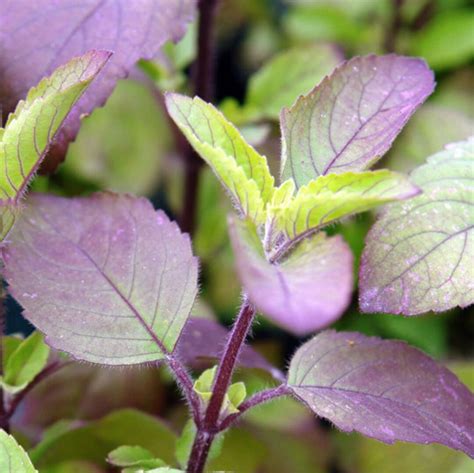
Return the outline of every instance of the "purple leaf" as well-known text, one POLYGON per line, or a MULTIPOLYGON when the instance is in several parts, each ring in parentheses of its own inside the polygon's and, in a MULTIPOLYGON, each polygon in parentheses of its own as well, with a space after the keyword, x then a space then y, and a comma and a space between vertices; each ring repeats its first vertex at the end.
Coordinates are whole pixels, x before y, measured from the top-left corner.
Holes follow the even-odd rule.
POLYGON ((53 347, 67 352, 79 359, 97 363, 119 365, 140 363, 162 359, 173 350, 191 309, 197 289, 197 260, 193 257, 189 237, 180 233, 176 224, 169 221, 163 211, 156 212, 146 199, 103 192, 87 198, 68 199, 42 195, 34 195, 11 233, 11 242, 4 251, 5 275, 11 293, 23 307, 25 317, 46 335, 46 341, 53 347))
POLYGON ((317 415, 328 419, 343 431, 349 432, 353 430, 390 444, 397 440, 420 443, 440 443, 474 457, 474 395, 451 372, 418 350, 398 341, 390 341, 355 333, 326 331, 319 334, 302 346, 296 353, 290 365, 288 382, 295 395, 312 409, 317 415))
POLYGON ((474 195, 472 183, 474 176, 474 139, 451 144, 445 150, 430 157, 427 163, 413 171, 411 181, 422 189, 422 194, 402 204, 394 204, 386 209, 368 234, 360 268, 360 306, 364 312, 383 312, 412 315, 430 311, 444 311, 456 306, 466 307, 474 302, 473 271, 474 237, 474 195))
MULTIPOLYGON (((200 367, 204 364, 217 360, 222 355, 229 332, 225 327, 212 320, 194 317, 189 319, 183 330, 175 350, 176 356, 180 359, 187 365, 193 367, 200 367)), ((258 368, 269 372, 275 379, 284 380, 283 374, 269 363, 265 358, 248 345, 245 345, 238 359, 238 365, 242 367, 251 368, 258 368)))
POLYGON ((72 57, 80 55, 91 49, 102 49, 114 51, 113 57, 101 74, 100 78, 81 99, 66 122, 53 152, 63 158, 68 142, 75 138, 80 124, 80 115, 90 113, 94 108, 103 104, 111 93, 118 79, 125 77, 140 58, 153 58, 167 40, 179 40, 184 33, 187 24, 193 18, 196 0, 135 0, 132 5, 126 0, 64 0, 60 2, 51 0, 3 0, 0 12, 0 22, 2 26, 0 36, 0 103, 7 112, 12 111, 17 101, 26 95, 27 90, 53 71, 57 66, 66 62, 72 57))
POLYGON ((433 75, 423 60, 393 55, 383 56, 370 56, 352 58, 336 69, 331 76, 327 77, 307 95, 300 97, 292 107, 281 112, 281 124, 283 143, 281 175, 283 181, 292 176, 298 188, 321 174, 365 170, 386 152, 399 132, 415 110, 431 93, 434 87, 433 75))
POLYGON ((339 318, 347 307, 350 301, 352 289, 352 253, 340 236, 327 238, 323 232, 301 242, 281 264, 271 264, 265 257, 261 243, 253 225, 249 222, 231 218, 229 222, 231 239, 236 259, 237 270, 243 285, 251 300, 262 314, 294 334, 304 335, 326 326, 339 318))

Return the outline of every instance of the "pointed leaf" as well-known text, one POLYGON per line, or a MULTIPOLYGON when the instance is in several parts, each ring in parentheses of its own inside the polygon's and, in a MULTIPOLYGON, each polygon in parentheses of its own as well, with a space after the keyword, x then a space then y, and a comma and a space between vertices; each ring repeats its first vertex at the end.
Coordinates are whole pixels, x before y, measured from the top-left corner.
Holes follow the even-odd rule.
POLYGON ((56 158, 63 159, 68 142, 75 138, 80 125, 80 117, 91 112, 94 108, 103 104, 111 93, 117 81, 127 75, 140 58, 154 58, 165 42, 171 39, 177 41, 182 37, 195 12, 195 0, 137 0, 132 8, 127 0, 104 1, 98 0, 63 0, 59 3, 48 0, 36 0, 33 6, 30 0, 3 0, 0 12, 1 33, 0 40, 2 47, 0 54, 0 62, 4 67, 0 68, 0 101, 5 111, 11 111, 18 100, 24 96, 29 88, 72 57, 83 54, 94 47, 114 51, 114 56, 101 75, 101 80, 96 82, 78 103, 68 118, 52 151, 56 158))
POLYGON ((369 167, 388 150, 396 136, 415 110, 434 89, 433 74, 422 60, 394 55, 382 56, 371 56, 353 58, 337 68, 332 75, 326 78, 307 95, 302 97, 289 109, 283 110, 281 120, 283 144, 281 178, 293 177, 298 188, 320 175, 350 171, 360 171, 369 167))
POLYGON ((166 94, 166 102, 168 111, 175 122, 195 149, 211 167, 233 198, 243 215, 248 216, 258 223, 265 222, 264 205, 272 198, 274 179, 271 175, 265 157, 258 154, 243 138, 240 133, 216 108, 197 97, 193 99, 177 94, 166 94))
POLYGON ((360 274, 360 304, 363 311, 398 313, 412 315, 429 311, 444 311, 457 305, 465 307, 474 302, 474 288, 472 284, 472 256, 474 252, 474 190, 472 184, 474 177, 474 139, 450 145, 443 151, 430 157, 427 163, 414 171, 410 179, 424 191, 421 195, 402 204, 396 204, 386 209, 369 233, 362 259, 360 274))
POLYGON ((308 92, 337 66, 343 58, 340 52, 333 45, 325 44, 312 44, 290 49, 276 55, 255 74, 250 78, 248 91, 244 108, 254 112, 250 115, 253 120, 257 120, 263 118, 278 119, 281 109, 292 105, 299 95, 308 92))
POLYGON ((266 260, 260 240, 251 222, 231 218, 229 222, 231 239, 236 259, 237 270, 243 285, 251 300, 262 314, 289 331, 299 335, 306 334, 328 325, 340 317, 349 304, 352 290, 352 253, 340 236, 327 238, 321 233, 301 242, 292 252, 288 258, 280 264, 272 264, 266 260))
POLYGON ((317 335, 298 350, 291 361, 288 384, 296 396, 306 404, 319 416, 326 418, 342 430, 348 432, 355 430, 365 435, 387 443, 392 443, 397 440, 420 443, 440 443, 474 456, 474 395, 448 370, 421 352, 401 342, 384 340, 374 337, 368 337, 358 333, 326 331, 317 335))
POLYGON ((33 466, 27 454, 11 435, 7 434, 4 430, 0 430, 0 471, 3 473, 38 473, 36 469, 33 466))
POLYGON ((414 186, 402 175, 386 170, 355 173, 332 174, 318 178, 301 187, 289 204, 285 203, 273 210, 275 218, 275 229, 284 232, 286 238, 291 239, 299 237, 306 232, 313 231, 346 216, 365 211, 395 200, 405 199, 417 194, 419 190, 414 186))
POLYGON ((0 178, 0 196, 2 203, 9 201, 16 205, 25 192, 27 185, 38 168, 47 151, 49 146, 64 120, 76 102, 108 60, 111 54, 103 51, 91 51, 83 56, 73 59, 64 65, 55 70, 52 75, 44 79, 35 87, 30 90, 25 100, 19 103, 14 113, 10 114, 4 129, 0 129, 0 160, 4 163, 3 172, 0 178))
POLYGON ((43 79, 38 85, 30 90, 25 100, 19 103, 14 113, 10 115, 4 129, 0 127, 0 160, 3 164, 0 176, 0 242, 6 237, 13 225, 19 212, 19 201, 24 195, 29 183, 38 169, 55 136, 72 108, 110 57, 110 53, 102 51, 93 51, 72 60, 55 70, 51 76, 43 79))
POLYGON ((12 242, 4 251, 5 274, 11 293, 23 307, 25 317, 46 334, 46 341, 56 348, 67 352, 79 359, 102 364, 131 364, 162 359, 173 350, 191 309, 197 289, 197 262, 192 253, 189 237, 180 233, 176 224, 171 222, 162 211, 156 212, 146 199, 103 192, 87 198, 68 199, 34 194, 12 233, 12 242))
POLYGON ((15 393, 25 388, 43 369, 47 363, 50 350, 44 342, 42 335, 38 332, 35 332, 20 343, 18 347, 11 353, 6 364, 3 378, 1 382, 3 389, 11 393, 15 393))

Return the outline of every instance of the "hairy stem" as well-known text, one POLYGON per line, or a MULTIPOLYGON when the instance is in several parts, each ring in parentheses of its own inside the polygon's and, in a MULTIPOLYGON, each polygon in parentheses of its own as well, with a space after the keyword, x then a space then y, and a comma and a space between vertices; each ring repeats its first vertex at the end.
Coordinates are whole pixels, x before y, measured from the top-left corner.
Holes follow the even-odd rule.
POLYGON ((200 405, 200 401, 193 387, 193 381, 183 364, 170 354, 167 358, 167 362, 175 377, 176 381, 184 394, 189 405, 194 422, 198 428, 201 424, 200 405))
POLYGON ((225 396, 229 387, 237 360, 248 334, 255 316, 255 309, 245 296, 238 315, 228 339, 225 349, 220 361, 214 383, 213 390, 205 415, 202 426, 198 427, 188 464, 187 473, 202 473, 204 468, 211 445, 216 433, 220 430, 218 425, 220 413, 225 396))
POLYGON ((244 402, 239 406, 239 412, 229 415, 221 423, 218 430, 224 430, 231 426, 236 421, 247 411, 252 408, 258 405, 262 404, 279 397, 290 395, 290 390, 286 384, 283 384, 277 387, 261 391, 257 393, 244 402))
MULTIPOLYGON (((194 93, 207 102, 211 102, 214 97, 214 75, 215 77, 214 64, 215 55, 214 46, 214 22, 217 8, 218 0, 199 0, 198 5, 199 13, 198 36, 198 45, 197 58, 192 71, 192 77, 194 85, 194 93)), ((195 227, 196 210, 199 185, 199 179, 202 162, 200 158, 194 150, 188 145, 184 155, 185 161, 185 171, 184 194, 183 208, 180 225, 183 231, 193 234, 195 227)))

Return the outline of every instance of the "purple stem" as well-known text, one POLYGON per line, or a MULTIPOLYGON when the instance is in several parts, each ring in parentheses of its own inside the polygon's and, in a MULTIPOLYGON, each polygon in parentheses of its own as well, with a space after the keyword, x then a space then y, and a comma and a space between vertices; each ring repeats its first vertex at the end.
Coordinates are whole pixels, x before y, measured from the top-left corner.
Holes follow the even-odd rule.
MULTIPOLYGON (((197 95, 207 102, 211 102, 214 97, 214 83, 215 69, 214 64, 215 56, 214 33, 215 19, 218 0, 199 0, 198 5, 199 13, 197 58, 192 71, 192 77, 194 85, 194 94, 197 95)), ((192 235, 195 227, 196 209, 199 186, 199 181, 200 171, 203 163, 201 159, 189 144, 184 148, 185 168, 184 199, 183 208, 180 224, 182 230, 192 235)))
POLYGON ((245 412, 254 407, 261 404, 268 402, 273 399, 291 394, 290 390, 286 384, 283 384, 277 387, 265 390, 259 392, 254 395, 244 402, 239 406, 239 412, 231 414, 224 419, 219 426, 219 430, 223 431, 229 427, 242 416, 245 412))
POLYGON ((202 473, 204 469, 208 454, 213 440, 216 434, 220 431, 218 423, 223 402, 232 378, 235 366, 240 352, 251 327, 255 314, 255 309, 245 296, 238 315, 229 337, 222 357, 221 357, 214 383, 212 395, 207 408, 202 426, 198 428, 190 456, 187 469, 187 473, 202 473))
POLYGON ((64 367, 72 363, 71 361, 62 362, 58 360, 54 361, 47 366, 39 373, 36 376, 28 385, 13 398, 6 412, 7 419, 10 419, 14 414, 19 405, 28 394, 39 384, 44 380, 64 367))
POLYGON ((193 387, 193 381, 183 364, 170 354, 167 358, 167 362, 175 377, 176 381, 182 390, 191 409, 193 419, 197 427, 201 427, 200 402, 198 396, 193 387))

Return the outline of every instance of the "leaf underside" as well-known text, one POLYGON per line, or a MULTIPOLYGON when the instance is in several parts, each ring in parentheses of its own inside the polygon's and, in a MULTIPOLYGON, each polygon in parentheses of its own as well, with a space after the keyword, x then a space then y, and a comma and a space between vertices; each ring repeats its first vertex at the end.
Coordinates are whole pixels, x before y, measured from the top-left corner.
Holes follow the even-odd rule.
POLYGON ((173 350, 191 309, 197 289, 197 262, 192 253, 189 237, 180 233, 176 224, 169 221, 163 212, 156 212, 146 199, 108 193, 102 193, 86 198, 67 199, 42 195, 33 195, 12 233, 12 242, 3 252, 5 267, 4 273, 11 293, 23 307, 25 317, 46 335, 46 341, 53 347, 67 352, 79 359, 102 364, 133 364, 161 359, 173 350))
POLYGON ((473 271, 472 257, 474 250, 474 139, 449 145, 445 150, 429 158, 426 164, 416 169, 410 179, 423 190, 422 194, 404 203, 395 204, 386 209, 369 233, 362 259, 360 274, 360 306, 364 312, 383 312, 413 315, 429 311, 444 311, 456 306, 466 307, 474 302, 473 271))
POLYGON ((474 395, 448 370, 421 352, 401 342, 385 340, 356 333, 324 331, 298 349, 290 365, 288 384, 296 396, 311 408, 316 414, 329 420, 342 430, 348 432, 353 430, 387 443, 392 443, 397 440, 420 443, 440 443, 474 456, 474 439, 472 427, 474 423, 474 395))
POLYGON ((295 248, 287 259, 280 264, 271 264, 265 258, 262 247, 254 226, 251 222, 231 218, 229 222, 231 239, 236 257, 237 270, 245 290, 256 307, 267 317, 291 332, 300 335, 309 333, 328 325, 339 317, 349 305, 352 289, 352 253, 340 236, 328 238, 322 233, 316 235, 303 241, 295 248))
POLYGON ((371 56, 353 58, 337 68, 332 75, 326 78, 307 95, 299 98, 291 108, 282 110, 281 125, 283 143, 281 175, 283 180, 292 177, 298 188, 317 176, 326 174, 365 170, 386 152, 401 129, 415 110, 434 89, 433 74, 422 60, 394 55, 382 56, 371 56))

